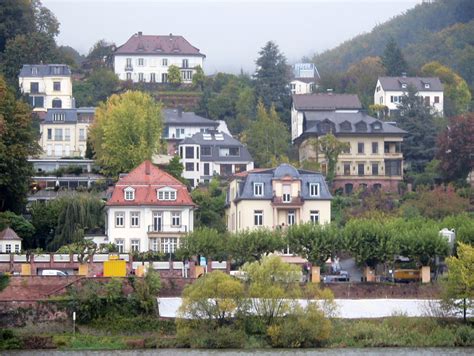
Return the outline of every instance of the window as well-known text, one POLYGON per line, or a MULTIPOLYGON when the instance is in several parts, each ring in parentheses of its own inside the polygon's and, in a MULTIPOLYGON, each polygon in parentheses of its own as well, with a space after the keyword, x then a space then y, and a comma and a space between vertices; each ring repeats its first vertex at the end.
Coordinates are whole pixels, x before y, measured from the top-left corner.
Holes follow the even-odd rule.
POLYGON ((181 74, 183 80, 186 81, 191 80, 192 78, 192 71, 182 71, 181 74))
POLYGON ((53 68, 53 74, 57 75, 61 74, 61 67, 56 67, 58 66, 54 67, 53 68))
POLYGON ((210 170, 209 163, 204 163, 204 175, 210 175, 210 170))
POLYGON ((309 192, 311 197, 314 197, 319 196, 319 183, 310 183, 309 188, 309 192))
POLYGON ((188 68, 188 59, 183 59, 182 62, 182 68, 188 68))
POLYGON ((5 247, 5 252, 7 253, 11 253, 11 244, 6 244, 5 247))
POLYGON ((65 113, 54 113, 53 116, 53 121, 65 121, 65 113))
POLYGON ((150 82, 155 83, 156 81, 156 75, 155 73, 151 73, 150 76, 150 82))
POLYGON ((185 164, 185 170, 188 172, 190 172, 194 171, 194 163, 190 162, 189 162, 185 164))
POLYGON ((178 243, 177 245, 178 238, 161 238, 161 252, 164 253, 173 253, 176 251, 178 243))
POLYGON ((54 140, 57 141, 62 141, 63 139, 63 130, 61 129, 55 129, 55 136, 54 140))
POLYGON ((287 218, 287 222, 289 226, 294 225, 296 221, 296 215, 295 210, 289 210, 288 213, 287 218))
POLYGON ((134 188, 129 187, 124 190, 124 199, 128 201, 131 201, 135 199, 135 192, 134 188))
POLYGON ((132 80, 132 73, 128 73, 130 72, 126 73, 126 80, 132 80))
POLYGON ((425 83, 424 85, 425 89, 429 89, 430 88, 430 84, 429 83, 425 83))
POLYGON ((403 88, 407 88, 407 84, 406 83, 402 83, 401 87, 403 88))
POLYGON ((175 137, 177 138, 181 138, 179 137, 184 136, 185 132, 185 129, 183 128, 176 128, 175 131, 176 132, 175 137))
POLYGON ((364 174, 364 164, 358 164, 358 174, 359 176, 363 176, 364 174))
POLYGON ((229 148, 229 156, 240 156, 240 151, 239 147, 233 147, 229 148))
POLYGON ((154 238, 156 239, 151 239, 151 244, 150 249, 154 252, 158 252, 158 250, 159 244, 158 239, 154 238))
POLYGON ((168 65, 168 60, 169 59, 165 58, 163 59, 162 60, 162 66, 167 67, 168 65))
POLYGON ((30 85, 30 93, 38 93, 39 91, 39 83, 37 82, 31 82, 30 85))
POLYGON ((126 69, 130 69, 132 66, 132 58, 126 58, 126 69))
POLYGON ((349 183, 345 184, 344 190, 346 194, 351 194, 353 190, 353 185, 352 183, 349 183))
POLYGON ((319 222, 319 211, 313 210, 311 210, 310 213, 310 219, 311 223, 316 224, 320 223, 319 222))
POLYGON ((120 253, 124 253, 124 240, 122 239, 115 239, 115 244, 117 247, 118 252, 120 253))
POLYGON ((132 239, 134 240, 131 240, 131 251, 134 252, 139 252, 140 250, 140 240, 136 239, 132 239))
POLYGON ((254 225, 257 226, 262 226, 263 224, 263 211, 261 210, 255 210, 254 213, 254 225))
POLYGON ((65 130, 65 141, 70 141, 70 130, 71 129, 67 128, 65 130))
POLYGON ((176 190, 174 190, 170 188, 165 188, 158 191, 158 199, 161 200, 172 201, 176 200, 176 190))
POLYGON ((358 154, 364 154, 364 143, 358 143, 358 154))
POLYGON ((138 58, 138 65, 140 66, 144 66, 144 59, 142 58, 138 58))
POLYGON ((349 176, 350 174, 350 167, 351 169, 350 163, 344 163, 344 174, 345 176, 349 176))
POLYGON ((168 74, 166 73, 162 73, 161 80, 162 83, 167 83, 168 81, 168 74))
POLYGON ((123 212, 116 212, 115 215, 115 227, 124 227, 124 223, 125 213, 123 212))
POLYGON ((285 203, 290 203, 291 201, 291 194, 285 193, 283 193, 282 197, 282 201, 285 203))
POLYGON ((81 128, 80 130, 79 128, 79 141, 84 141, 86 140, 85 135, 85 129, 81 128))
POLYGON ((62 107, 62 103, 61 99, 53 99, 52 102, 52 107, 55 108, 60 108, 62 107))
POLYGON ((263 196, 264 187, 264 183, 254 183, 254 196, 263 196))
POLYGON ((372 154, 378 154, 378 142, 372 142, 372 154))
POLYGON ((424 98, 424 102, 426 106, 429 106, 430 104, 430 98, 431 97, 427 96, 424 98))
POLYGON ((57 81, 56 81, 54 82, 53 83, 53 90, 56 91, 61 91, 61 82, 57 81))
POLYGON ((386 176, 400 176, 401 174, 401 161, 399 160, 386 160, 385 163, 385 172, 386 176))
POLYGON ((138 73, 138 79, 141 83, 142 82, 144 81, 144 74, 142 73, 138 73))
POLYGON ((29 98, 29 102, 32 107, 37 108, 43 108, 44 106, 44 97, 40 96, 35 96, 37 97, 31 96, 29 98))
POLYGON ((37 67, 32 67, 31 72, 32 75, 37 75, 38 71, 37 73, 37 67))
POLYGON ((373 163, 372 166, 372 175, 377 175, 379 174, 378 169, 378 163, 373 163))
POLYGON ((379 99, 379 103, 382 104, 383 104, 383 97, 380 97, 379 99))
POLYGON ((52 129, 49 129, 48 127, 47 132, 47 138, 48 140, 52 140, 52 129))
POLYGON ((17 253, 17 255, 20 251, 20 245, 19 244, 15 244, 15 253, 17 253))
POLYGON ((440 97, 438 96, 434 96, 434 103, 440 103, 440 97))
POLYGON ((351 146, 350 142, 346 142, 345 148, 344 146, 342 152, 344 154, 350 154, 351 152, 351 146))
POLYGON ((194 147, 190 146, 192 147, 187 146, 189 147, 185 147, 185 158, 194 158, 194 147))
POLYGON ((139 227, 140 225, 140 212, 131 212, 130 215, 130 227, 135 228, 139 227))
POLYGON ((171 224, 173 227, 177 227, 181 226, 181 213, 179 212, 172 212, 171 217, 171 224))

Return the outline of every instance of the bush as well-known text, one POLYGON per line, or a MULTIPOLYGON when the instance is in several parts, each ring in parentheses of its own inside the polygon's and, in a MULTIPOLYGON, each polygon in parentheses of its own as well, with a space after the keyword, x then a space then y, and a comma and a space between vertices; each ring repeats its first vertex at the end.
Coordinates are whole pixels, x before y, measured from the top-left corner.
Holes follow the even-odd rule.
POLYGON ((206 348, 241 348, 245 345, 246 335, 244 331, 238 328, 229 326, 215 327, 215 323, 202 322, 179 320, 176 335, 177 347, 206 348))
POLYGON ((15 335, 15 334, 12 330, 4 329, 0 329, 0 350, 17 349, 21 349, 23 344, 21 339, 15 335))
POLYGON ((458 346, 474 346, 474 328, 471 326, 463 325, 458 328, 455 333, 455 345, 458 346))

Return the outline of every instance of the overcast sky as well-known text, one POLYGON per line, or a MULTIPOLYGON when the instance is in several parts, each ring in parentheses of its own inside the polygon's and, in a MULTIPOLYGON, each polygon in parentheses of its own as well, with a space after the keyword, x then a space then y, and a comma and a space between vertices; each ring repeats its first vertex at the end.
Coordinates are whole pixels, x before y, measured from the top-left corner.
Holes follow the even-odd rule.
POLYGON ((258 1, 204 1, 118 0, 42 0, 43 4, 53 11, 61 24, 58 44, 70 45, 84 55, 97 40, 102 39, 121 45, 133 34, 139 31, 152 35, 163 35, 171 33, 184 36, 190 43, 201 50, 207 56, 204 70, 209 74, 219 71, 238 72, 242 69, 246 72, 253 72, 259 49, 269 40, 275 41, 291 63, 299 61, 302 56, 309 55, 329 49, 363 32, 368 32, 375 26, 403 12, 421 2, 421 0, 352 0, 258 1))

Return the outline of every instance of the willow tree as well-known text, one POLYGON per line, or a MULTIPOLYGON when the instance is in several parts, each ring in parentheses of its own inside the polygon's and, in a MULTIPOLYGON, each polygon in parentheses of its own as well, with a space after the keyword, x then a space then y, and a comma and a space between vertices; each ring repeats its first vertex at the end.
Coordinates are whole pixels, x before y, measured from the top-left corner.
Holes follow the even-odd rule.
POLYGON ((161 106, 148 94, 137 91, 130 91, 119 95, 112 95, 106 102, 101 104, 97 110, 94 124, 90 127, 90 140, 94 150, 97 162, 102 168, 104 173, 111 176, 115 176, 122 172, 127 172, 137 166, 145 160, 151 159, 153 155, 159 152, 163 121, 161 106))

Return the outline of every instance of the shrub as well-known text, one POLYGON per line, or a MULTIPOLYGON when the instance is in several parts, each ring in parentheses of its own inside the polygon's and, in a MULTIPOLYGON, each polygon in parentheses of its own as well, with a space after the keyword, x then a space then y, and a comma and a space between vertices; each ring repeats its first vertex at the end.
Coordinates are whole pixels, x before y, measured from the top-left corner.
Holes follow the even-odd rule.
POLYGON ((205 323, 201 322, 197 323, 192 322, 180 321, 181 325, 178 325, 176 339, 178 347, 205 348, 218 348, 222 349, 227 348, 241 348, 245 345, 246 335, 244 331, 235 327, 227 326, 218 327, 218 328, 209 327, 209 323, 205 323))
POLYGON ((21 349, 23 344, 21 339, 15 335, 15 334, 12 330, 4 329, 0 329, 0 350, 17 349, 21 349))
POLYGON ((472 328, 472 326, 463 325, 458 328, 455 333, 455 345, 458 346, 474 346, 474 328, 472 328))

